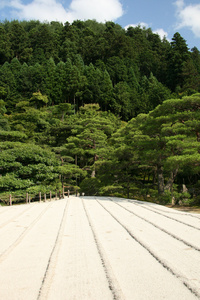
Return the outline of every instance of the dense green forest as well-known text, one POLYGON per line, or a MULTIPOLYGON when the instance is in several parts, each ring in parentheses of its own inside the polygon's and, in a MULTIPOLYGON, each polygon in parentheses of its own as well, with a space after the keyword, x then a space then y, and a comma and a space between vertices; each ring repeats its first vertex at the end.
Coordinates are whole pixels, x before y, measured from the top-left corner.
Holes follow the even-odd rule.
POLYGON ((190 204, 200 204, 200 120, 200 51, 196 48, 188 49, 186 41, 178 32, 174 34, 172 41, 162 39, 149 28, 130 27, 126 30, 114 22, 100 23, 92 20, 61 24, 57 22, 43 23, 36 21, 5 21, 0 24, 0 200, 4 201, 9 193, 22 195, 28 191, 33 197, 40 192, 59 190, 63 185, 87 194, 112 195, 169 203, 174 196, 176 202, 181 201, 190 204))

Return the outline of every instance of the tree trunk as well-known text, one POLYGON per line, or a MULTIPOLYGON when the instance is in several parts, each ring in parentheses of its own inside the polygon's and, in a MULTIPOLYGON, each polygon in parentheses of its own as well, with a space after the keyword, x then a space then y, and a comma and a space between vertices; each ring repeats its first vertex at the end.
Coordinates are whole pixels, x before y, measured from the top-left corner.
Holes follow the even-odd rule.
POLYGON ((158 194, 161 195, 164 193, 164 180, 163 173, 163 169, 161 165, 157 165, 157 170, 158 186, 158 194))
POLYGON ((128 181, 127 190, 127 197, 129 200, 130 196, 130 185, 128 181))
POLYGON ((92 171, 91 178, 95 178, 96 174, 95 169, 92 171))
POLYGON ((75 94, 74 97, 74 114, 76 114, 75 105, 76 102, 75 98, 75 94))
POLYGON ((174 169, 176 170, 171 171, 170 176, 164 188, 164 190, 172 191, 172 187, 176 176, 178 172, 178 168, 174 169))
MULTIPOLYGON (((96 153, 94 156, 94 166, 93 164, 94 169, 92 171, 91 178, 95 178, 96 176, 95 163, 98 159, 98 157, 96 153)), ((96 147, 95 145, 94 148, 96 147)))
MULTIPOLYGON (((77 159, 78 159, 76 154, 75 157, 75 164, 77 167, 77 159)), ((77 174, 76 176, 76 187, 77 185, 77 174)))
POLYGON ((197 140, 199 143, 200 141, 200 133, 198 131, 196 132, 197 140))

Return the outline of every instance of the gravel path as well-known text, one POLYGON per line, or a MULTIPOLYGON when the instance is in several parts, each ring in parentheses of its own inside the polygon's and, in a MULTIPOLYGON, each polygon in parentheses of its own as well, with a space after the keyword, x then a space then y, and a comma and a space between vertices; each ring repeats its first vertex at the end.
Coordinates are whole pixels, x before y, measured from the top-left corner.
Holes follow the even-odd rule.
POLYGON ((56 201, 8 207, 0 207, 0 299, 5 300, 120 300, 141 300, 179 299, 184 300, 200 299, 200 215, 177 211, 155 204, 109 197, 86 197, 80 198, 72 197, 56 201))

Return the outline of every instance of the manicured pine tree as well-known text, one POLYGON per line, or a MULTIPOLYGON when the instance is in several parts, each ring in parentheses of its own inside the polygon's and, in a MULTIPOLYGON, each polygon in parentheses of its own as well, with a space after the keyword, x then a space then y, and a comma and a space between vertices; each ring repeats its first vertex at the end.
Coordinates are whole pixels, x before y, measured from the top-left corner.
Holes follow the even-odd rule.
POLYGON ((98 112, 99 108, 99 104, 88 104, 80 108, 79 118, 77 120, 73 125, 72 134, 67 140, 66 146, 68 150, 70 155, 73 155, 76 162, 76 157, 78 157, 78 165, 82 168, 88 170, 91 177, 96 177, 96 165, 97 161, 103 158, 107 143, 107 137, 111 135, 116 125, 112 122, 109 116, 105 115, 105 116, 100 112, 98 112))
POLYGON ((199 132, 200 128, 199 121, 199 116, 200 96, 198 94, 180 99, 174 99, 166 100, 147 116, 140 128, 142 132, 141 136, 134 142, 138 145, 141 157, 151 168, 156 168, 159 194, 163 194, 166 189, 172 190, 172 186, 176 176, 180 170, 189 165, 192 166, 199 165, 199 132), (168 180, 165 180, 164 176, 168 177, 168 180))

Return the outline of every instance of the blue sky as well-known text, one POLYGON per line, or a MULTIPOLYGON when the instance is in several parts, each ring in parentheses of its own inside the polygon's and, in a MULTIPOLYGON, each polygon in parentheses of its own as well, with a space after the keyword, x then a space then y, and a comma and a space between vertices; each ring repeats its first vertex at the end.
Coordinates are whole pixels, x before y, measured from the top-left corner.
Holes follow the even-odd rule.
POLYGON ((26 20, 37 19, 41 21, 49 21, 56 20, 64 23, 67 21, 71 22, 78 19, 82 20, 91 19, 96 19, 98 22, 113 21, 124 27, 129 25, 136 26, 141 23, 141 26, 150 27, 153 32, 157 32, 162 37, 165 35, 170 41, 176 31, 178 31, 186 40, 189 48, 196 46, 200 51, 200 0, 115 0, 0 0, 0 20, 4 21, 5 19, 10 20, 16 19, 21 20, 26 20))

